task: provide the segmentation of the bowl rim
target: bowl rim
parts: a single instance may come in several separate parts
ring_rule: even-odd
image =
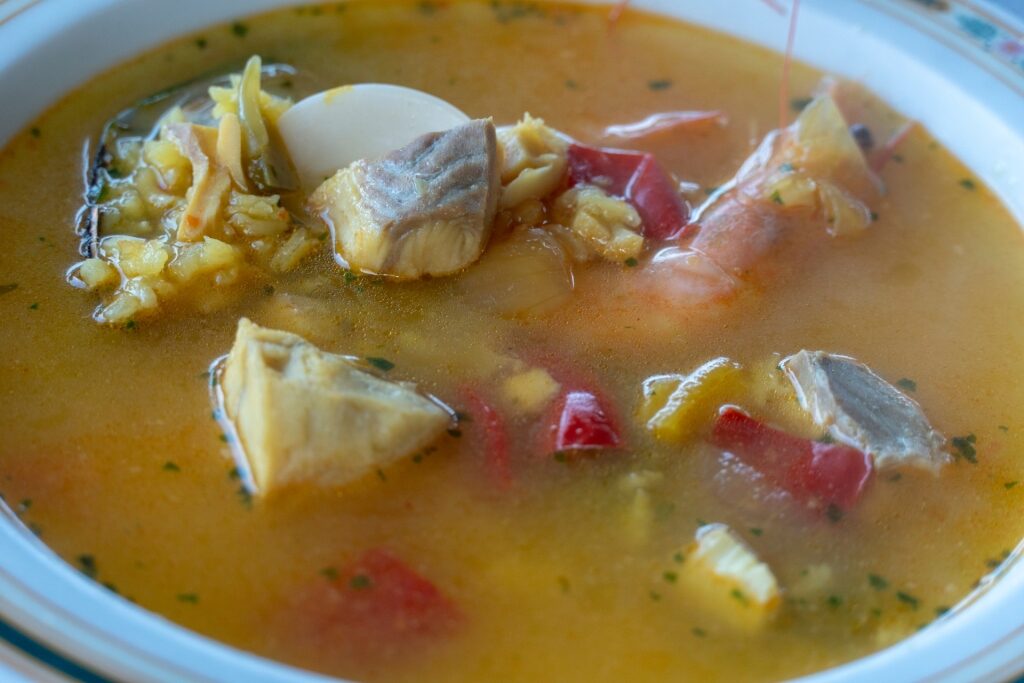
[[[846,3],[805,0],[801,21],[821,31],[797,42],[795,55],[825,70],[867,80],[873,89],[910,117],[925,121],[934,134],[991,186],[1021,223],[1024,218],[1024,109],[1024,65],[1000,59],[991,46],[960,26],[939,26],[923,1],[851,0]],[[206,638],[139,608],[81,575],[26,530],[14,512],[0,503],[0,640],[12,641],[21,636],[50,652],[54,662],[65,661],[98,678],[157,681],[218,681],[239,680],[296,683],[336,680],[267,660]],[[170,38],[219,22],[281,6],[305,4],[303,0],[179,0],[172,13],[158,11],[146,0],[80,0],[76,3],[38,0],[0,0],[0,91],[9,94],[0,117],[0,145],[56,99],[86,81],[88,77]],[[880,652],[801,679],[806,683],[826,683],[898,677],[902,680],[985,680],[1024,672],[1024,563],[1018,556],[998,581],[990,583],[956,614]],[[637,6],[704,25],[774,49],[781,49],[784,33],[764,30],[786,23],[757,0],[744,0],[746,11],[722,11],[722,4],[672,0],[637,0]],[[1024,42],[1024,21],[983,0],[948,0],[955,11],[976,18]],[[111,23],[136,28],[105,47],[102,59],[83,60],[80,52],[97,30]],[[922,83],[944,94],[946,105],[960,113],[943,118],[912,97]],[[973,133],[983,144],[961,144],[957,127],[966,122],[985,130]],[[905,70],[878,71],[885,60],[897,60]],[[44,93],[36,86],[38,73],[52,74]],[[860,63],[854,57],[867,46],[878,53]],[[911,93],[903,87],[911,78],[919,83]],[[835,35],[846,35],[848,43],[836,42]]]

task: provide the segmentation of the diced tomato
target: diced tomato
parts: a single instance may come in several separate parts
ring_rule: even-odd
[[[837,444],[826,444],[794,436],[771,427],[730,406],[721,412],[714,426],[711,438],[712,443],[732,453],[763,474],[776,485],[788,492],[801,502],[817,504],[823,511],[833,505],[843,510],[851,508],[861,496],[871,476],[873,469],[872,461],[867,454],[848,446]]]
[[[407,654],[416,646],[455,631],[463,617],[458,607],[431,582],[387,550],[371,549],[342,570],[325,570],[325,578],[316,578],[309,588],[299,592],[284,622],[280,625],[291,638],[301,639],[297,644],[319,651],[341,655],[342,659],[365,663]]]
[[[609,194],[623,198],[634,206],[643,221],[643,235],[658,240],[669,240],[677,238],[689,222],[689,209],[681,197],[670,176],[658,163],[653,154],[593,147],[572,143],[568,151],[570,185],[589,184],[597,186]]]
[[[509,488],[513,480],[509,455],[509,440],[504,418],[499,411],[475,392],[468,391],[464,393],[472,421],[468,423],[467,429],[472,433],[477,446],[483,453],[484,464],[487,475],[499,489]]]
[[[623,441],[611,418],[595,395],[586,391],[570,391],[564,396],[558,415],[558,421],[554,428],[555,436],[554,448],[556,452],[612,448],[619,447]]]

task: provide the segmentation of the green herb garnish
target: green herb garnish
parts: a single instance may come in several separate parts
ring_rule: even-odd
[[[905,390],[912,392],[916,392],[917,386],[915,381],[908,378],[902,378],[896,382],[897,386]]]
[[[779,205],[784,205],[784,201],[780,194],[778,190],[772,192],[771,198],[773,202]]]
[[[249,28],[244,24],[240,22],[234,22],[231,26],[231,31],[236,37],[243,38],[248,34]]]
[[[838,523],[843,517],[843,512],[841,508],[834,504],[830,504],[826,510],[826,515],[829,520],[833,523]]]
[[[749,602],[747,598],[741,590],[737,588],[731,589],[730,596],[738,601],[742,604],[747,605]]]
[[[1012,480],[1014,481],[1009,481],[1004,483],[1004,487],[1005,489],[1009,490],[1015,487],[1020,482],[1016,480]]]
[[[204,49],[208,46],[208,41],[204,38],[200,37],[195,40],[195,44],[198,49]]]
[[[888,588],[889,582],[882,576],[875,574],[868,574],[868,583],[876,590],[884,590]]]
[[[171,461],[166,461],[162,468],[162,469],[166,471],[175,472],[179,472],[180,468],[177,464]]]
[[[754,535],[755,536],[761,536],[763,533],[763,529],[754,527],[756,528],[751,528],[749,529],[750,533]]]
[[[669,88],[673,85],[672,81],[668,79],[657,79],[648,81],[648,88],[653,91],[660,91],[665,90]]]
[[[809,105],[814,99],[810,97],[791,98],[790,105],[793,110],[798,112],[801,111]]]
[[[972,190],[972,191],[976,189],[976,184],[973,180],[968,178],[964,178],[959,181],[960,186],[967,190]]]
[[[372,579],[368,576],[364,574],[357,574],[352,577],[349,583],[350,587],[354,590],[363,590],[372,587],[373,583]]]
[[[338,577],[338,572],[336,568],[332,567],[326,567],[321,569],[319,573],[325,578],[330,581],[335,581]]]
[[[81,572],[90,578],[94,578],[97,574],[97,565],[94,556],[90,554],[83,554],[78,556],[77,560]]]
[[[30,132],[31,136],[37,139],[41,137],[41,129],[37,127],[31,127]]]
[[[632,268],[638,266],[638,260],[633,257],[628,257],[624,262],[625,266]]]
[[[708,636],[707,632],[703,629],[698,627],[694,627],[691,631],[693,635],[702,638]]]
[[[367,357],[365,361],[382,371],[387,372],[391,370],[395,367],[394,363],[386,359],[379,357]]]
[[[896,597],[902,602],[910,606],[911,608],[916,609],[918,608],[920,602],[918,598],[908,593],[901,591],[896,592]]]
[[[195,593],[182,593],[177,595],[177,598],[180,602],[192,604],[198,604],[199,600],[199,596]]]
[[[678,574],[673,571],[667,571],[663,573],[663,579],[667,582],[671,583],[675,583],[678,578]]]
[[[837,595],[830,595],[827,599],[827,603],[830,607],[834,609],[839,607],[842,603],[842,598]]]
[[[954,457],[962,458],[973,464],[977,464],[976,449],[976,436],[972,433],[965,436],[959,437],[955,437],[951,439],[951,444],[955,450]]]

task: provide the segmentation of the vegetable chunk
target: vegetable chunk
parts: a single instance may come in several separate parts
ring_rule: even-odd
[[[656,438],[669,441],[682,441],[693,435],[705,420],[709,420],[722,400],[742,387],[744,381],[741,367],[727,358],[720,357],[705,363],[688,375],[661,375],[648,378],[643,385],[643,400],[640,411],[640,417]]]
[[[803,350],[782,361],[782,367],[795,388],[801,404],[817,424],[828,429],[836,439],[855,446],[869,454],[877,467],[883,468],[907,464],[935,471],[952,459],[944,449],[946,439],[931,426],[919,405],[864,365],[849,357],[817,351]]]
[[[766,624],[777,611],[781,602],[779,586],[772,571],[727,524],[715,523],[702,526],[697,530],[694,542],[680,554],[684,559],[678,585],[685,596],[731,625],[742,628],[759,628]]]
[[[420,450],[444,432],[449,423],[449,414],[434,402],[418,393],[412,384],[382,380],[362,370],[354,359],[322,351],[295,334],[260,327],[243,317],[239,322],[236,340],[223,368],[222,385],[225,412],[234,424],[251,467],[259,493],[265,495],[294,484],[312,483],[324,486],[341,486]]]
[[[478,260],[489,238],[501,188],[495,130],[490,120],[476,120],[444,132],[431,133],[377,160],[360,160],[343,169],[317,189],[311,198],[311,206],[333,229],[337,254],[355,270],[410,279],[451,274]]]
[[[782,432],[752,418],[736,408],[728,407],[721,412],[712,432],[711,442],[729,451],[754,468],[802,503],[826,513],[834,506],[841,510],[849,509],[859,500],[873,472],[871,459],[864,453],[845,445],[820,443]]]

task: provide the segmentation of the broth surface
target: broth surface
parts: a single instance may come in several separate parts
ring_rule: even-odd
[[[780,56],[714,33],[633,11],[611,32],[603,10],[507,3],[370,2],[291,9],[204,30],[126,63],[68,96],[0,152],[1,285],[0,306],[0,493],[31,529],[67,561],[140,605],[229,644],[307,668],[367,680],[754,681],[799,676],[865,655],[912,634],[964,598],[1024,537],[1023,421],[1024,326],[1024,243],[1019,226],[986,188],[923,130],[914,131],[882,174],[887,190],[872,228],[857,241],[821,243],[809,257],[777,264],[784,276],[679,321],[652,299],[627,311],[605,306],[608,289],[626,268],[613,264],[578,267],[571,302],[549,314],[523,320],[501,319],[476,300],[461,276],[397,285],[360,279],[350,283],[325,252],[270,288],[256,287],[205,315],[177,310],[125,330],[102,327],[89,319],[96,301],[67,287],[65,271],[78,257],[73,227],[81,199],[82,149],[111,115],[143,96],[221,66],[236,70],[250,53],[294,65],[302,73],[293,96],[349,82],[394,82],[437,94],[472,115],[511,124],[527,112],[587,143],[603,128],[672,109],[725,111],[730,123],[721,130],[644,145],[679,178],[711,188],[727,180],[776,122]],[[498,351],[568,369],[598,384],[617,408],[629,448],[593,460],[563,463],[530,456],[526,424],[512,424],[517,480],[510,491],[496,495],[481,475],[478,424],[438,442],[436,451],[342,490],[297,492],[267,501],[252,499],[234,475],[233,452],[210,408],[208,369],[230,347],[237,320],[243,314],[264,325],[295,331],[331,352],[388,358],[395,378],[412,380],[456,407],[485,355]],[[716,450],[698,439],[679,447],[657,442],[633,418],[645,377],[689,370],[718,355],[751,365],[804,348],[850,354],[893,381],[907,377],[932,424],[948,437],[976,435],[977,464],[960,458],[937,476],[912,471],[876,477],[859,507],[837,520],[811,519],[731,495]],[[372,546],[391,548],[444,590],[466,617],[459,633],[401,658],[367,664],[300,641],[282,621],[290,598]],[[772,568],[788,596],[777,620],[757,632],[735,632],[687,605],[673,590],[670,558],[704,520],[730,523]],[[654,520],[646,539],[630,534],[622,476],[645,469],[665,475],[652,494]],[[802,599],[795,588],[819,564],[831,567],[830,587]],[[795,64],[793,94],[809,95],[821,74]],[[284,296],[302,297],[303,315],[282,313]],[[864,105],[885,121],[899,118],[873,99]]]

